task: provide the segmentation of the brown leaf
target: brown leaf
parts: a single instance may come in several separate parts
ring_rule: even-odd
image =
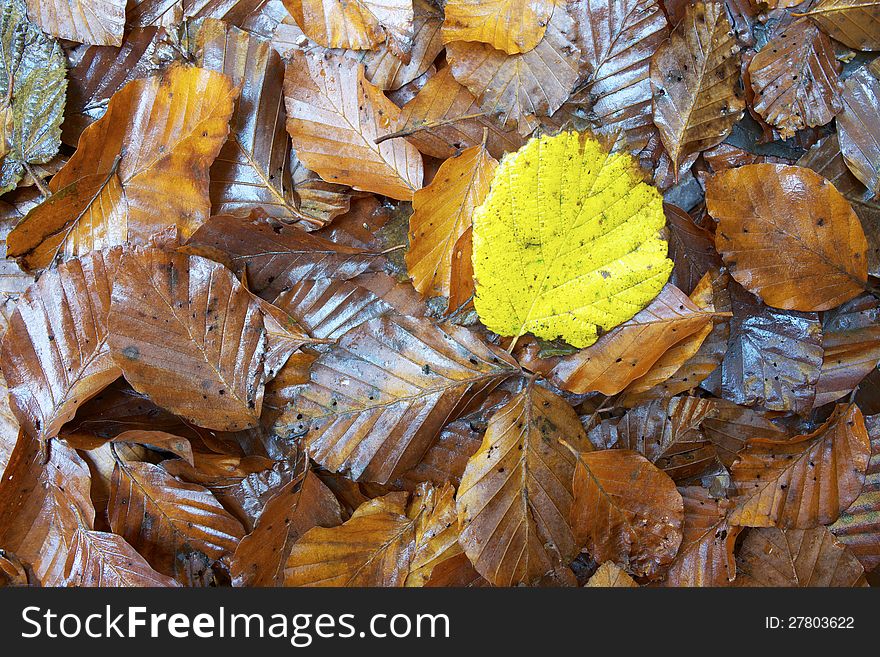
[[[81,587],[175,587],[180,586],[176,581],[155,571],[139,553],[119,535],[91,530],[81,524],[73,536],[67,557],[65,568],[71,577],[67,585]]]
[[[705,418],[701,425],[705,436],[715,445],[719,457],[728,469],[732,466],[749,439],[758,439],[782,441],[789,437],[785,431],[770,421],[768,413],[757,411],[722,400],[714,400],[713,414]]]
[[[737,86],[739,77],[738,56],[739,50],[724,6],[719,3],[706,4],[699,2],[688,8],[684,17],[671,33],[669,41],[660,46],[651,59],[650,76],[653,95],[654,119],[674,171],[691,155],[716,145],[725,139],[741,116],[745,106]]]
[[[72,546],[73,538],[81,522],[91,526],[95,512],[89,496],[89,470],[77,453],[56,439],[44,444],[22,434],[13,452],[0,484],[0,544],[32,569],[42,586],[65,586],[71,573],[66,569],[66,560]]]
[[[27,10],[28,18],[35,23],[47,34],[69,40],[87,44],[119,46],[122,42],[125,20],[126,0],[27,0]]]
[[[434,569],[429,580],[425,583],[425,587],[485,588],[492,587],[474,568],[470,561],[464,553],[460,554],[438,564]]]
[[[478,102],[468,89],[457,81],[453,76],[451,67],[447,66],[432,76],[414,98],[403,106],[397,120],[395,134],[402,134],[423,153],[432,157],[444,159],[452,157],[460,150],[476,146],[481,143],[483,132],[487,131],[486,149],[498,160],[504,153],[517,150],[524,142],[515,128],[507,129],[499,127],[491,118],[490,114],[481,110]]]
[[[270,216],[288,223],[297,223],[307,230],[319,227],[325,222],[302,212],[297,203],[288,155],[289,143],[285,125],[284,97],[282,91],[284,63],[267,41],[215,19],[206,19],[196,36],[197,66],[223,73],[242,91],[231,119],[230,134],[210,170],[210,194],[212,209],[215,214],[229,214],[259,206]],[[336,210],[340,215],[347,207]]]
[[[119,434],[111,440],[115,443],[133,443],[160,450],[170,452],[183,459],[192,465],[194,461],[192,448],[187,438],[165,432],[152,430],[128,430]]]
[[[409,249],[406,254],[407,270],[415,288],[425,297],[444,296],[450,299],[450,310],[457,308],[451,300],[466,299],[473,294],[473,277],[463,281],[453,276],[457,260],[471,261],[471,249],[461,249],[459,245],[463,237],[471,230],[473,212],[483,201],[488,192],[497,163],[482,146],[476,146],[443,163],[431,184],[417,192],[413,198],[413,213],[410,219],[409,238]],[[468,287],[459,289],[462,282]]]
[[[880,563],[880,431],[878,431],[878,415],[865,417],[865,422],[871,438],[871,455],[866,472],[865,482],[860,494],[854,501],[829,528],[841,543],[846,544],[867,571],[875,570]]]
[[[797,165],[812,169],[830,181],[852,206],[862,225],[868,242],[868,273],[874,276],[880,275],[880,197],[868,198],[870,194],[862,183],[850,171],[842,155],[837,134],[833,133],[816,144],[798,160]]]
[[[815,408],[837,400],[851,392],[867,374],[875,368],[880,360],[880,306],[874,297],[863,296],[854,299],[826,314],[823,320],[822,344],[824,352],[822,368],[816,387]]]
[[[585,587],[620,588],[637,588],[638,584],[622,569],[616,564],[610,561],[601,564],[594,574],[590,578],[585,585]]]
[[[326,48],[345,48],[353,50],[370,50],[387,40],[393,52],[405,60],[411,48],[413,15],[412,0],[299,0],[284,0],[284,5],[308,37]]]
[[[715,238],[713,234],[695,223],[688,213],[674,205],[664,203],[664,207],[669,235],[669,256],[675,264],[669,281],[689,295],[708,271],[722,266],[721,260],[715,249]]]
[[[456,326],[437,326],[421,318],[383,316],[362,324],[346,334],[312,365],[310,382],[299,390],[273,428],[277,434],[302,436],[312,458],[328,469],[346,474],[354,480],[388,482],[417,463],[444,426],[515,370],[514,360],[499,348],[482,343],[473,333]]]
[[[867,243],[859,221],[846,199],[826,180],[811,170],[802,167],[768,164],[752,164],[717,174],[707,181],[706,200],[708,211],[719,223],[716,235],[717,247],[735,280],[776,308],[807,311],[828,310],[858,295],[863,290],[867,277]]]
[[[149,249],[126,252],[116,274],[109,327],[109,342],[115,362],[135,389],[146,394],[159,405],[201,426],[224,431],[235,431],[257,425],[261,411],[264,379],[263,360],[266,347],[262,315],[257,304],[227,269],[204,258]]]
[[[586,71],[586,78],[579,91],[572,99],[572,103],[583,107],[593,130],[609,137],[622,136],[625,148],[636,152],[646,145],[651,135],[655,132],[652,121],[652,94],[650,82],[650,61],[657,49],[667,38],[669,31],[666,18],[660,4],[654,0],[582,0],[576,4],[575,16],[580,27],[577,43],[583,55]]]
[[[870,67],[863,67],[847,78],[842,95],[843,109],[837,118],[838,135],[842,153],[847,165],[855,176],[875,195],[880,194],[880,150],[876,136],[880,130],[880,61],[875,60]]]
[[[245,276],[250,290],[272,301],[285,289],[303,281],[326,279],[351,279],[377,264],[377,255],[357,248],[340,245],[292,227],[284,226],[272,220],[259,211],[253,211],[250,216],[220,215],[211,218],[187,241],[187,248],[193,252],[229,264],[239,276]]]
[[[577,449],[591,449],[576,413],[564,399],[531,381],[527,387],[508,402],[491,417],[481,446],[470,459],[462,477],[457,499],[458,518],[461,529],[460,543],[477,571],[494,585],[503,586],[535,583],[548,573],[571,562],[577,554],[581,543],[575,539],[569,519],[573,503],[571,484],[575,460],[565,442]]]
[[[438,546],[447,544],[441,531],[449,520],[452,497],[450,487],[441,492],[426,485],[407,505],[408,493],[395,492],[366,502],[357,509],[350,519],[340,526],[330,529],[312,528],[293,546],[284,571],[284,586],[403,586],[414,565],[414,577],[420,577],[419,568],[426,567],[446,550],[435,551]],[[440,535],[438,541],[430,540]]]
[[[294,479],[277,492],[267,503],[253,531],[242,539],[233,557],[230,569],[234,586],[280,586],[283,582],[283,569],[293,544],[309,530],[315,527],[333,527],[342,523],[342,513],[338,502],[331,492],[311,470],[307,470],[303,479]]]
[[[459,544],[459,530],[456,511],[455,488],[448,483],[440,487],[432,487],[428,484],[423,484],[416,490],[410,503],[409,513],[410,517],[416,517],[414,545],[412,551],[412,558],[404,585],[410,587],[425,586],[437,566],[461,554],[463,550]]]
[[[738,571],[736,585],[743,587],[843,587],[866,586],[863,568],[845,546],[837,541],[827,528],[821,526],[808,530],[767,528],[749,530],[739,549],[736,562]]]
[[[44,439],[57,435],[63,424],[72,419],[78,407],[117,378],[122,371],[113,363],[107,342],[111,289],[120,259],[120,248],[105,252],[94,252],[79,259],[72,260],[44,273],[19,301],[2,344],[2,369],[9,389],[11,409],[24,429],[32,436]]]
[[[782,139],[794,136],[795,132],[804,128],[826,125],[842,108],[840,93],[842,86],[839,77],[841,67],[835,58],[833,46],[829,38],[805,18],[787,26],[782,33],[774,37],[754,56],[748,68],[752,88],[756,95],[753,107],[766,121],[779,129]]]
[[[735,540],[741,529],[728,524],[727,517],[728,501],[712,499],[706,489],[698,486],[679,488],[684,504],[683,539],[678,553],[667,573],[662,585],[677,587],[703,587],[726,586],[736,577],[736,566],[733,553]]]
[[[638,453],[630,450],[613,449],[578,453],[573,480],[574,502],[571,513],[571,520],[577,541],[598,561],[613,561],[622,565],[626,571],[637,576],[654,577],[674,559],[682,539],[683,501],[672,480]]]
[[[698,483],[704,475],[716,474],[723,471],[714,446],[701,432],[701,423],[714,415],[714,400],[683,396],[670,399],[660,399],[637,406],[628,412],[617,422],[604,421],[590,430],[590,440],[596,447],[634,450],[640,453],[679,484]]]
[[[198,485],[185,483],[167,473],[163,468],[147,463],[127,463],[119,459],[113,473],[108,513],[112,531],[121,536],[144,556],[153,568],[186,584],[192,584],[192,574],[187,572],[192,562],[200,570],[207,570],[214,561],[230,558],[244,533],[241,524],[222,507],[210,491]]]
[[[806,529],[821,524],[831,524],[854,501],[861,491],[870,455],[870,442],[861,412],[855,405],[839,404],[828,421],[812,433],[781,441],[756,438],[749,441],[731,471],[733,484],[738,494],[729,518],[732,524],[757,527],[773,526]]]
[[[48,184],[54,196],[30,212],[7,238],[8,253],[23,260],[30,269],[45,267],[59,254],[65,257],[81,255],[93,249],[131,242],[143,243],[168,226],[174,226],[187,238],[209,216],[208,171],[228,133],[228,123],[238,91],[226,77],[216,72],[176,66],[159,76],[131,82],[112,97],[105,115],[83,132],[76,152]]]
[[[469,0],[448,0],[445,7],[445,20],[443,26],[443,37],[445,42],[461,41],[485,43],[510,55],[527,52],[536,47],[543,38],[556,4],[555,0],[489,0],[481,2],[473,2]]]
[[[832,37],[852,48],[859,50],[880,50],[880,2],[876,0],[821,0],[804,13],[818,23],[820,27]]]
[[[284,91],[287,114],[287,128],[298,156],[308,168],[318,173],[324,180],[349,185],[356,189],[378,193],[397,199],[408,200],[422,184],[423,170],[420,153],[408,141],[396,139],[376,144],[376,138],[388,133],[397,120],[399,110],[378,88],[365,80],[363,66],[352,60],[329,55],[325,58],[310,58],[301,54],[295,54],[287,66],[284,82]]]
[[[506,128],[517,127],[520,135],[527,136],[537,127],[539,117],[552,115],[567,99],[578,79],[578,59],[580,52],[575,42],[577,24],[566,12],[563,6],[558,6],[554,11],[543,38],[534,49],[522,54],[509,55],[486,44],[456,41],[447,44],[446,51],[453,76],[477,98],[481,110],[497,117],[498,123]]]
[[[602,336],[596,343],[569,356],[563,357],[550,373],[553,383],[566,390],[580,394],[595,391],[608,395],[617,394],[633,381],[645,374],[669,348],[686,338],[704,329],[712,323],[714,312],[701,309],[677,288],[668,283],[650,304],[631,319]]]

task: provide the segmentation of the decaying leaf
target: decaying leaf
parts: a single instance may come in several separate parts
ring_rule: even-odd
[[[590,578],[585,586],[590,587],[617,588],[635,588],[639,586],[627,573],[613,562],[604,562]]]
[[[651,85],[653,93],[654,119],[674,171],[692,154],[717,145],[727,136],[741,116],[745,105],[737,87],[739,68],[736,55],[739,51],[725,8],[721,3],[706,4],[699,2],[688,8],[683,19],[671,33],[669,41],[662,45],[653,56],[651,62]]]
[[[437,326],[424,319],[384,316],[362,324],[347,333],[311,366],[311,380],[298,391],[276,423],[274,430],[283,436],[302,436],[312,458],[330,470],[343,473],[355,480],[387,482],[416,464],[447,422],[455,419],[472,403],[516,370],[514,360],[502,350],[484,343],[466,329],[454,326]],[[359,373],[351,377],[352,368]]]
[[[126,0],[27,0],[28,15],[45,33],[61,38],[88,44],[119,46],[122,41],[125,19]]]
[[[572,526],[576,539],[596,560],[617,562],[628,572],[638,576],[654,577],[674,559],[682,540],[683,501],[672,480],[637,452],[621,449],[612,449],[578,453],[573,482],[574,500],[571,513]]]
[[[862,489],[871,448],[863,417],[857,406],[840,404],[828,421],[812,433],[783,441],[776,441],[757,438],[750,440],[731,470],[733,484],[736,490],[735,505],[730,514],[730,522],[737,525],[759,527],[773,526],[804,529],[833,522],[856,498]]]
[[[60,126],[63,118],[65,93],[67,84],[65,59],[61,46],[28,20],[23,0],[6,0],[0,15],[0,151],[3,155],[0,165],[0,194],[13,189],[26,172],[29,165],[46,163],[57,153],[60,143]]]
[[[749,65],[748,73],[755,96],[754,109],[769,123],[779,129],[781,137],[791,137],[798,130],[828,124],[842,108],[840,93],[842,85],[839,79],[840,65],[836,60],[831,40],[805,18],[790,25],[756,54]]]
[[[875,195],[880,194],[880,145],[876,136],[880,127],[880,60],[874,60],[871,66],[861,68],[846,80],[842,94],[843,109],[837,118],[838,134],[842,154],[852,173]]]
[[[628,154],[608,154],[595,138],[567,131],[557,136],[534,138],[515,154],[506,157],[497,170],[490,193],[474,214],[473,257],[476,286],[475,305],[483,323],[497,333],[518,337],[528,332],[545,339],[561,338],[579,348],[595,343],[599,326],[607,330],[629,319],[660,291],[673,265],[666,257],[667,243],[657,234],[664,222],[661,199],[657,191],[641,181]]]
[[[880,0],[821,0],[804,13],[819,24],[819,26],[833,38],[853,48],[860,50],[880,50]]]
[[[556,0],[489,0],[485,2],[474,2],[467,0],[449,0],[445,6],[445,18],[443,28],[443,37],[446,42],[457,41],[473,41],[486,43],[497,49],[512,55],[532,50],[542,39],[556,4]]]
[[[229,131],[228,123],[238,91],[226,76],[212,71],[174,66],[161,76],[132,81],[112,97],[106,114],[83,132],[75,153],[48,185],[54,196],[30,212],[7,238],[8,254],[23,259],[29,268],[46,267],[56,256],[71,257],[93,250],[129,242],[146,243],[152,234],[174,225],[184,237],[190,236],[209,214],[208,171]]]
[[[460,543],[478,572],[495,586],[505,586],[534,583],[547,574],[573,560],[581,544],[574,537],[569,517],[573,509],[571,482],[576,461],[566,444],[578,450],[590,449],[582,426],[575,413],[565,400],[531,381],[523,391],[516,395],[490,418],[482,444],[470,459],[462,477],[457,498],[458,519],[461,527]]]
[[[201,426],[224,431],[237,431],[258,424],[262,404],[264,380],[263,359],[266,347],[262,315],[258,305],[227,269],[207,259],[148,248],[126,253],[116,273],[109,325],[109,342],[115,363],[135,389],[146,394],[155,402]]]
[[[288,64],[284,82],[284,91],[287,114],[287,129],[298,157],[326,181],[350,185],[354,188],[383,194],[392,198],[409,200],[422,183],[423,172],[421,155],[414,146],[401,138],[375,143],[379,137],[389,132],[397,120],[399,109],[365,78],[363,66],[352,59],[333,56],[317,60],[296,53]]]
[[[835,587],[865,586],[864,569],[844,545],[838,542],[827,528],[821,526],[807,530],[767,528],[749,530],[738,552],[736,586],[799,587],[814,587],[818,586]]]
[[[769,305],[778,308],[807,311],[828,310],[858,295],[864,288],[867,278],[867,244],[862,227],[848,202],[828,181],[809,169],[775,164],[753,164],[719,173],[708,180],[706,201],[709,213],[719,222],[715,241],[734,279]]]

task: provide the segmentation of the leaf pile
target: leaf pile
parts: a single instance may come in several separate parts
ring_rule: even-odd
[[[271,0],[267,2],[149,3],[4,0],[0,22],[0,540],[1,584],[44,586],[861,586],[880,583],[880,82],[880,20],[875,1],[675,2],[668,0]]]

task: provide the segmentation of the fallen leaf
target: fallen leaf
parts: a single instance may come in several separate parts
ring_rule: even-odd
[[[880,149],[876,139],[880,124],[880,60],[875,59],[870,67],[864,67],[855,72],[845,81],[842,95],[843,109],[837,118],[838,135],[841,149],[845,162],[855,176],[875,195],[880,194]]]
[[[206,571],[213,562],[231,557],[244,533],[241,524],[222,507],[210,491],[200,486],[183,482],[167,473],[163,468],[148,463],[128,462],[118,459],[113,474],[108,512],[111,529],[141,553],[154,569],[185,584],[190,583],[192,575],[187,572],[189,563],[197,564]]]
[[[713,325],[714,311],[701,308],[671,284],[667,284],[647,307],[630,319],[602,336],[592,345],[560,360],[550,372],[551,380],[561,388],[579,394],[596,391],[609,395],[617,394],[645,374],[673,346]]]
[[[116,277],[121,254],[119,248],[106,252],[95,252],[67,262],[45,273],[19,300],[0,348],[3,374],[9,389],[11,410],[25,431],[30,435],[44,440],[56,436],[64,424],[73,418],[79,406],[101,391],[121,374],[120,368],[112,361],[108,344],[108,318],[111,302],[111,288]]]
[[[756,438],[749,441],[731,471],[732,481],[737,495],[730,516],[730,523],[742,526],[808,529],[820,524],[831,524],[856,499],[862,489],[871,448],[862,413],[855,405],[839,404],[827,422],[812,433],[781,441]]]
[[[257,304],[227,269],[204,258],[164,252],[150,248],[125,253],[116,273],[109,325],[109,341],[114,361],[135,389],[148,395],[153,401],[201,426],[224,431],[235,431],[257,425],[261,411],[264,381],[263,358],[266,347],[262,315]]]
[[[668,230],[669,256],[675,263],[670,278],[670,282],[687,294],[691,293],[710,269],[722,267],[722,261],[715,249],[715,235],[695,223],[688,213],[674,205],[664,203],[664,209]]]
[[[867,278],[867,243],[859,221],[846,199],[826,180],[811,170],[802,167],[768,164],[752,164],[720,173],[707,180],[706,199],[708,211],[718,222],[716,244],[734,279],[769,305],[777,308],[806,311],[828,310],[858,295],[864,288]]]
[[[754,439],[763,439],[773,441],[785,441],[789,436],[785,430],[772,423],[769,418],[770,413],[758,411],[722,400],[714,400],[713,414],[704,418],[701,424],[704,434],[716,446],[717,454],[727,468],[731,467],[738,458],[739,453],[745,448],[747,441]]]
[[[745,106],[737,86],[739,74],[737,57],[739,50],[724,6],[719,3],[699,3],[690,6],[682,20],[671,33],[668,41],[661,45],[651,59],[650,76],[653,95],[654,120],[675,172],[688,156],[716,145],[725,139],[741,116]]]
[[[253,531],[242,539],[233,556],[230,569],[234,586],[280,586],[283,582],[283,569],[293,544],[309,530],[314,527],[332,527],[342,523],[342,513],[338,502],[331,492],[311,470],[307,470],[304,477],[294,479],[277,492],[267,503]]]
[[[462,282],[453,276],[457,260],[471,260],[471,249],[463,249],[459,246],[466,233],[470,233],[474,211],[485,200],[497,163],[481,145],[467,149],[457,157],[444,161],[431,184],[416,192],[413,198],[413,213],[410,219],[409,238],[409,249],[406,254],[407,270],[415,288],[425,297],[442,296],[450,298],[449,309],[454,310],[457,306],[452,303],[452,299],[467,299],[473,292],[473,277]],[[468,287],[459,290],[461,283]]]
[[[0,21],[0,119],[0,150],[3,154],[0,164],[0,194],[13,190],[31,165],[47,163],[57,154],[60,144],[60,126],[63,118],[65,93],[67,85],[65,57],[60,45],[27,19],[24,0],[11,0],[4,3]]]
[[[577,25],[560,4],[553,12],[544,37],[535,48],[521,54],[510,55],[487,44],[461,41],[447,42],[446,53],[453,76],[477,98],[481,110],[494,116],[501,127],[508,128],[516,127],[522,136],[527,136],[537,127],[539,117],[551,115],[566,101],[578,78],[578,59],[580,51],[575,43]]]
[[[491,417],[482,444],[470,459],[462,477],[457,498],[458,519],[461,530],[460,544],[478,572],[495,586],[532,584],[555,569],[568,564],[577,556],[581,542],[575,539],[569,517],[573,512],[573,495],[570,481],[574,472],[575,460],[566,443],[577,449],[591,449],[575,411],[561,397],[531,381],[524,390],[515,396]]]
[[[424,586],[437,566],[461,554],[463,550],[459,544],[459,530],[456,511],[455,489],[449,483],[435,488],[424,482],[414,492],[408,513],[410,517],[416,517],[414,542],[409,570],[403,586],[416,587]]]
[[[49,184],[53,197],[30,212],[7,238],[8,253],[22,259],[31,270],[47,266],[58,255],[67,258],[97,249],[129,242],[146,243],[152,234],[174,225],[187,238],[209,216],[208,171],[228,133],[228,123],[238,91],[224,75],[203,69],[174,66],[161,76],[132,81],[113,96],[103,117],[84,130],[75,153]]]
[[[833,38],[856,50],[880,50],[880,2],[876,0],[821,0],[804,13]]]
[[[727,586],[736,576],[736,564],[734,558],[734,543],[740,531],[740,527],[731,527],[727,519],[728,500],[714,500],[707,490],[699,486],[679,488],[684,504],[683,539],[678,553],[668,570],[662,585],[674,587],[704,587]]]
[[[543,38],[556,4],[556,0],[491,0],[476,3],[466,0],[448,0],[445,7],[445,18],[442,31],[445,42],[461,41],[485,43],[510,55],[527,52],[536,47]]]
[[[752,59],[748,69],[751,85],[755,93],[754,109],[770,124],[779,129],[782,138],[792,137],[800,129],[826,125],[842,110],[840,94],[842,87],[839,77],[841,67],[835,58],[831,40],[813,24],[806,20],[801,20],[785,27],[783,32],[769,41]]]
[[[738,552],[736,585],[743,587],[843,587],[866,586],[863,568],[845,546],[837,541],[827,528],[821,526],[807,530],[767,528],[749,530]]]
[[[417,463],[446,423],[516,370],[513,359],[498,348],[485,344],[467,330],[456,326],[437,326],[425,319],[384,316],[362,324],[347,333],[311,366],[311,381],[299,390],[275,424],[274,431],[285,436],[302,436],[311,457],[326,468],[345,474],[355,481],[365,480],[386,483]]]
[[[673,265],[666,257],[667,243],[657,234],[664,222],[661,199],[657,191],[639,180],[633,159],[626,154],[608,154],[598,141],[588,135],[568,132],[552,137],[534,138],[515,154],[505,158],[497,170],[490,193],[474,214],[473,253],[476,288],[475,306],[482,322],[496,333],[518,337],[528,332],[549,340],[561,337],[577,348],[588,346],[597,340],[599,327],[610,329],[631,318],[660,291]]]
[[[652,119],[652,93],[650,81],[650,60],[669,35],[669,27],[661,5],[655,0],[581,0],[575,4],[575,17],[580,27],[577,42],[583,56],[585,78],[570,101],[575,105],[583,108],[593,130],[614,140],[621,136],[625,148],[633,153],[644,147],[655,130]]]
[[[860,494],[854,501],[829,528],[839,541],[845,544],[862,564],[867,572],[874,570],[880,563],[880,438],[878,434],[878,416],[869,416],[864,419],[871,439],[871,454],[866,471],[865,482]]]
[[[296,153],[308,168],[316,172],[326,181],[350,185],[356,189],[378,193],[397,199],[410,200],[414,192],[422,186],[423,170],[421,156],[413,146],[404,140],[389,140],[377,144],[376,139],[389,132],[397,120],[399,109],[374,86],[365,80],[363,65],[349,59],[331,56],[317,60],[295,53],[288,65],[284,81],[284,91],[287,114],[287,129],[291,136]]]
[[[622,569],[613,562],[602,563],[584,586],[588,587],[619,588],[637,588],[638,584]]]
[[[117,46],[121,45],[125,23],[126,0],[27,0],[28,16],[46,33],[56,37],[88,44]]]
[[[672,480],[638,453],[630,450],[613,449],[578,453],[573,482],[574,501],[571,513],[571,522],[577,541],[598,561],[613,561],[621,565],[628,573],[641,577],[655,578],[674,559],[682,540],[683,501]]]

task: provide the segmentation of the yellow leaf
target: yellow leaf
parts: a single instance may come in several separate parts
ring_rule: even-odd
[[[600,328],[606,331],[633,317],[657,295],[669,277],[673,264],[666,256],[668,245],[659,233],[665,222],[660,193],[642,180],[634,160],[626,153],[609,154],[593,136],[566,131],[556,136],[531,139],[523,148],[501,161],[487,199],[474,213],[473,258],[476,287],[475,305],[483,324],[499,334],[518,337],[528,332],[548,340],[560,338],[579,348],[595,343]]]

